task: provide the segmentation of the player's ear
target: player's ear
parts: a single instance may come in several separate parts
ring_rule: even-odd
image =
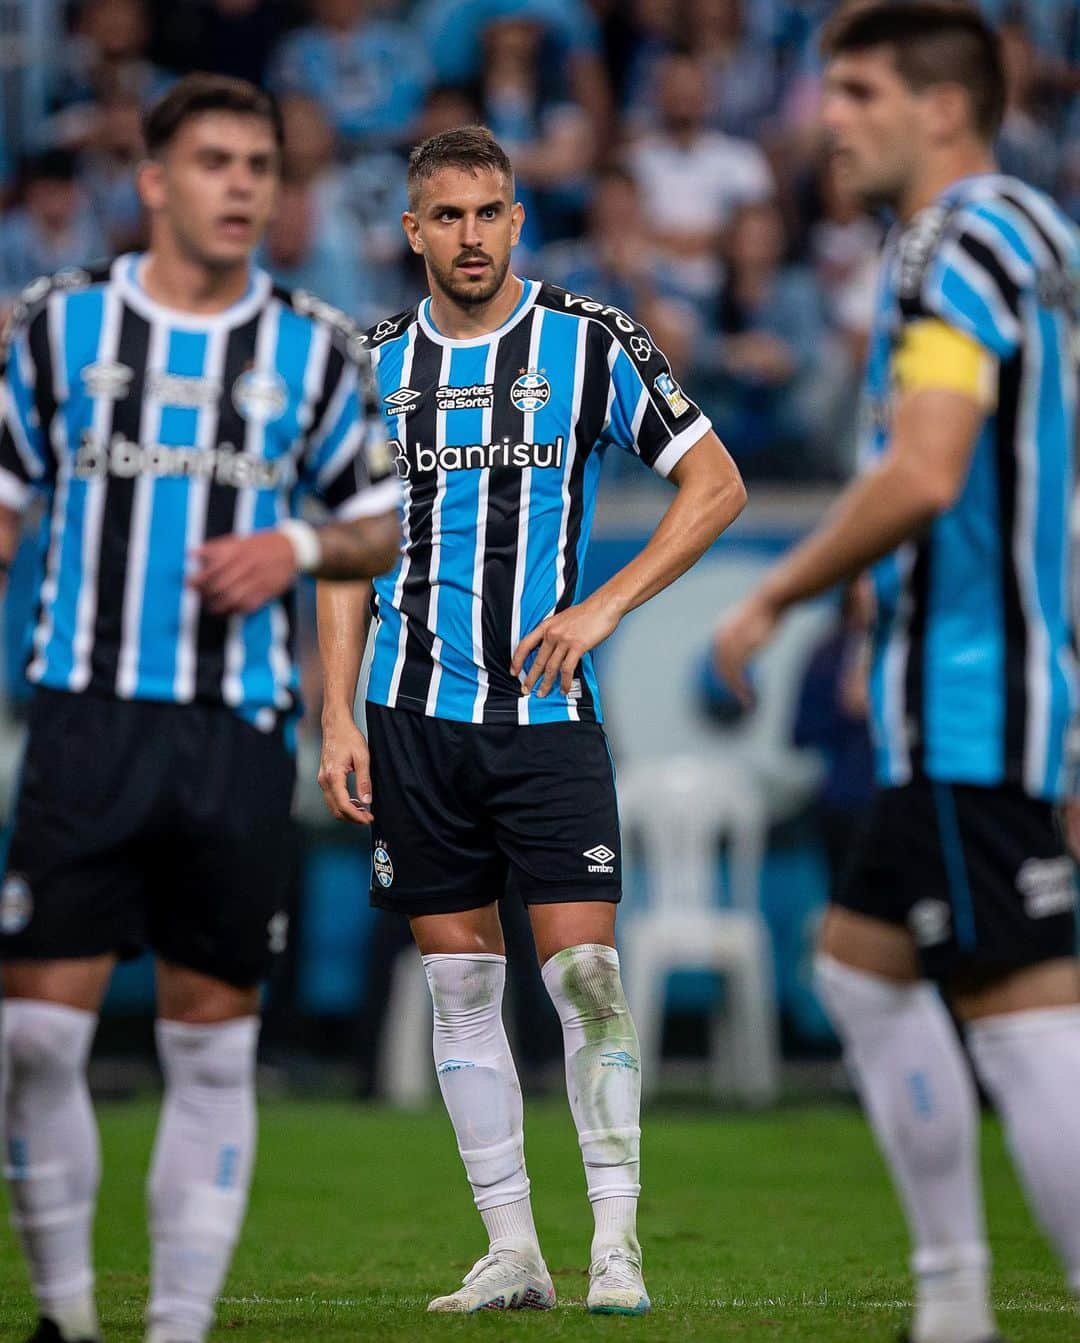
[[[423,242],[420,233],[417,215],[409,210],[402,213],[402,225],[411,249],[415,254],[422,254],[424,250]]]
[[[165,200],[165,189],[163,165],[159,159],[150,158],[142,161],[136,170],[136,185],[141,202],[147,210],[152,212],[163,208]]]
[[[924,102],[926,123],[932,139],[939,142],[952,140],[963,134],[970,124],[972,115],[970,96],[962,86],[953,82],[943,82],[927,88]]]
[[[514,202],[511,208],[511,246],[516,245],[519,241],[525,218],[525,210],[521,202]]]

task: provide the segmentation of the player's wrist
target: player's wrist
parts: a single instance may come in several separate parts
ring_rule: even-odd
[[[318,529],[310,523],[303,520],[290,518],[281,522],[277,529],[289,542],[292,547],[298,571],[302,573],[315,574],[321,566],[323,558],[323,549]]]

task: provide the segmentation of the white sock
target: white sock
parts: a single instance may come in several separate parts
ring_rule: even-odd
[[[532,1213],[524,1155],[522,1095],[501,1015],[506,966],[504,955],[484,954],[429,954],[422,958],[432,997],[434,1012],[433,1050],[439,1084],[475,1200],[487,1230],[492,1249],[511,1249],[540,1258],[540,1253]]]
[[[979,1180],[977,1149],[978,1117],[976,1093],[960,1044],[939,994],[930,984],[901,985],[819,954],[815,962],[818,990],[845,1048],[845,1056],[905,1210],[914,1245],[912,1266],[916,1279],[916,1307],[911,1333],[914,1343],[975,1343],[996,1333],[989,1301],[989,1261]]]
[[[10,1188],[13,1224],[19,1232],[40,1313],[54,1321],[65,1338],[96,1338],[99,1330],[93,1297],[92,1228],[100,1168],[98,1136],[86,1080],[86,1065],[97,1023],[96,1013],[30,999],[9,999],[0,1010],[0,1038],[2,1042],[2,1114],[5,1142],[5,1172]]]
[[[968,1028],[969,1042],[980,1077],[993,1098],[1032,1206],[1066,1268],[1071,1290],[1080,1297],[1080,1119],[1080,1006],[1021,1011],[974,1021]]]
[[[147,1316],[150,1336],[176,1343],[202,1343],[212,1323],[214,1309],[243,1220],[253,1166],[256,1140],[255,1069],[259,1022],[254,1016],[212,1025],[190,1025],[160,1020],[156,1026],[157,1048],[165,1079],[165,1096],[150,1173],[149,1194],[152,1249],[151,1293]]]
[[[562,1023],[568,1095],[583,1157],[589,1199],[593,1207],[595,1224],[592,1252],[594,1256],[605,1248],[624,1248],[641,1255],[635,1227],[639,1184],[640,1049],[620,979],[618,952],[602,944],[583,944],[558,952],[543,965],[542,976]]]

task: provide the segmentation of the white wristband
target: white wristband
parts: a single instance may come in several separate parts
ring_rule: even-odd
[[[293,548],[299,572],[312,574],[320,567],[322,560],[322,548],[317,530],[311,523],[298,519],[287,519],[279,524],[278,530],[287,537]]]

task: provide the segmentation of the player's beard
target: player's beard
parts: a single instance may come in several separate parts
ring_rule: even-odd
[[[433,262],[431,258],[427,258],[429,272],[432,281],[448,299],[463,306],[477,306],[488,302],[498,293],[506,278],[510,264],[509,254],[500,263],[484,253],[484,258],[492,262],[492,276],[485,284],[455,279],[454,268],[463,258],[458,256],[450,269],[444,269]]]

